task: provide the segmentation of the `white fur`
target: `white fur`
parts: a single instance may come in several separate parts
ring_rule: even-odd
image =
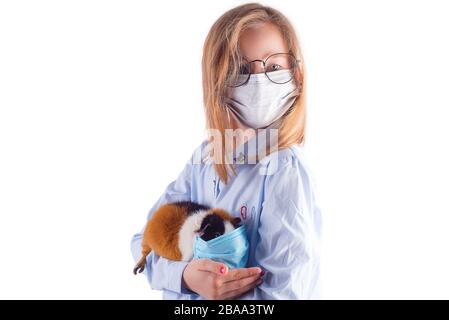
[[[181,228],[179,232],[179,248],[182,255],[182,261],[190,261],[193,257],[193,244],[195,235],[195,231],[199,229],[204,218],[209,212],[205,210],[200,210],[195,213],[192,213],[186,220]]]
[[[227,221],[226,220],[224,224],[225,228],[224,234],[228,233],[234,230],[235,229],[231,222]]]

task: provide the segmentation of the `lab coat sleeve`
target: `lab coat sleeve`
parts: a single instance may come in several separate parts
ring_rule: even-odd
[[[177,293],[188,294],[196,294],[185,288],[182,279],[183,270],[189,262],[181,261],[173,261],[160,256],[156,254],[152,251],[147,257],[147,264],[144,272],[152,289],[157,290],[169,290]],[[196,164],[192,162],[193,156],[188,162],[176,180],[171,182],[166,188],[164,192],[150,210],[147,216],[147,220],[151,218],[154,212],[162,205],[170,202],[181,201],[191,201],[191,188],[192,166]],[[131,243],[131,250],[135,262],[137,262],[141,255],[141,243],[145,226],[141,231],[133,236]]]
[[[292,162],[282,167],[275,174],[266,176],[264,195],[258,230],[258,240],[255,251],[255,261],[266,273],[262,284],[243,295],[240,299],[314,299],[319,286],[319,240],[321,217],[319,209],[315,204],[313,189],[313,181],[303,166],[298,162]]]

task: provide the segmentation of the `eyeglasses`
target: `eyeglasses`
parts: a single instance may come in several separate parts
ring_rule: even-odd
[[[245,60],[241,61],[239,65],[236,69],[236,71],[230,73],[227,78],[227,85],[231,87],[237,87],[247,84],[252,74],[255,74],[252,71],[256,69],[254,64],[257,62],[262,64],[263,72],[270,81],[277,84],[283,84],[290,81],[294,78],[295,72],[299,69],[298,64],[300,60],[290,53],[276,53],[269,56],[264,60],[255,59],[249,62]],[[289,70],[286,77],[279,78],[274,71]]]

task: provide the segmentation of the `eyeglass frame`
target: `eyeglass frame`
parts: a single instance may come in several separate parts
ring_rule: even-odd
[[[280,53],[275,53],[270,55],[266,58],[264,60],[258,59],[253,60],[246,63],[249,65],[254,62],[262,62],[265,76],[272,82],[276,84],[284,84],[290,82],[294,77],[294,76],[289,80],[285,82],[281,83],[274,82],[267,74],[266,66],[266,62],[273,56],[281,54],[285,54],[289,55],[294,59],[295,63],[295,67],[299,68],[299,63],[301,60],[296,58],[296,56],[290,52],[278,52]],[[233,87],[233,88],[242,86],[247,84],[252,74],[256,74],[255,73],[249,72],[248,74],[248,78],[241,84],[234,86],[228,85],[229,87]]]

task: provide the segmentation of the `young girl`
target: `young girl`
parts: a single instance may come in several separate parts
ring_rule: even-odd
[[[145,272],[152,289],[163,290],[164,299],[312,299],[319,297],[319,244],[321,225],[321,214],[315,200],[313,180],[303,155],[305,116],[305,82],[304,65],[297,37],[291,24],[280,12],[269,7],[251,3],[234,8],[220,17],[212,27],[205,41],[202,66],[204,100],[208,137],[195,151],[178,178],[170,184],[148,214],[148,220],[157,208],[168,202],[187,200],[223,209],[240,218],[246,226],[250,247],[248,268],[229,269],[225,264],[206,259],[195,259],[189,262],[171,261],[151,252],[148,256]],[[132,250],[134,261],[138,260],[141,250],[142,231],[133,237]]]

